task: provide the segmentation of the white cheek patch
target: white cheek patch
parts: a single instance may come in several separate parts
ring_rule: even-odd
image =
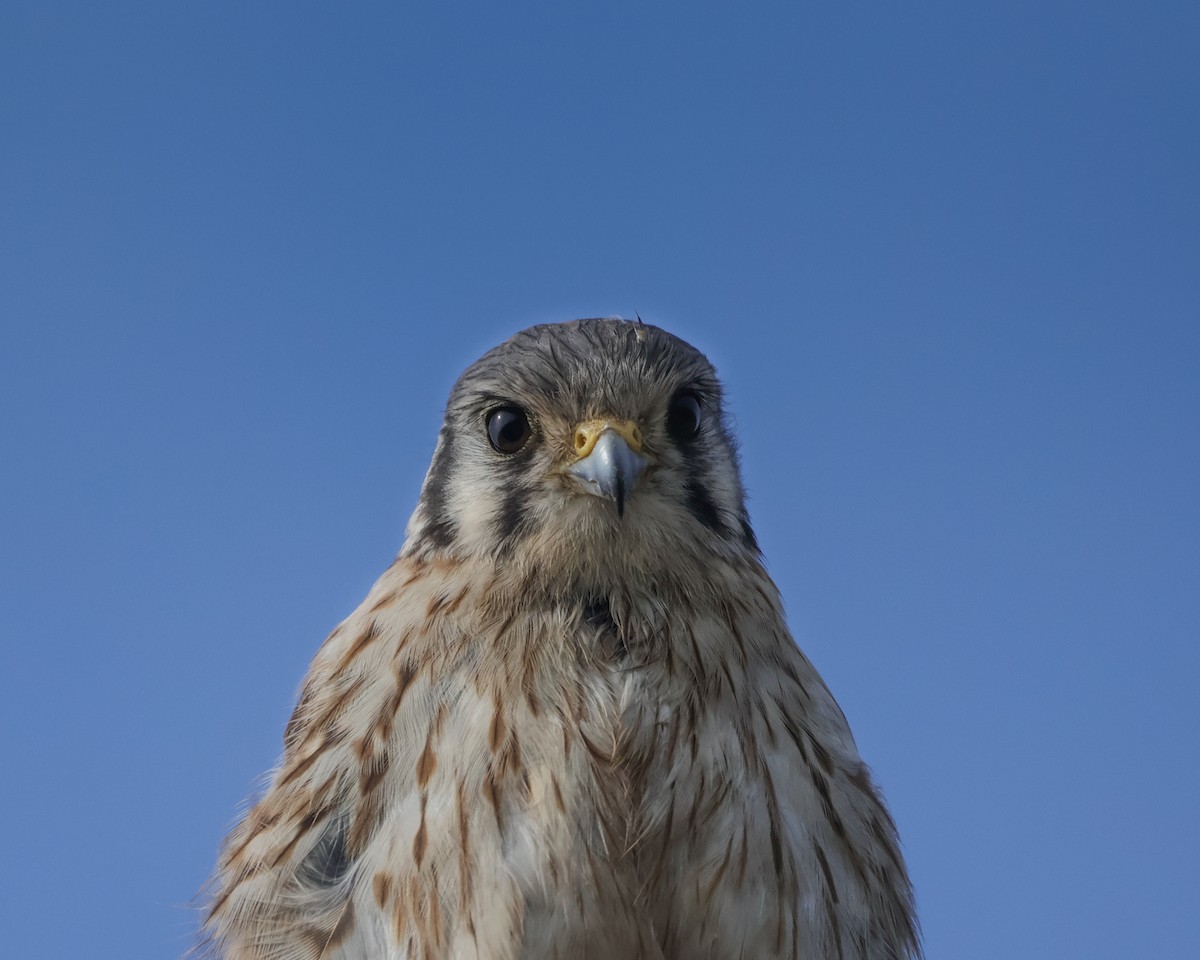
[[[466,552],[479,553],[486,551],[492,546],[495,536],[495,519],[502,507],[498,499],[504,492],[498,488],[493,464],[483,462],[477,457],[463,456],[457,463],[455,472],[448,485],[447,500],[449,510],[455,519],[457,541]]]
[[[446,451],[446,435],[444,429],[439,434],[430,466],[423,480],[421,494],[417,507],[411,516],[406,527],[406,537],[409,542],[418,536],[422,528],[436,519],[430,515],[426,498],[435,468],[448,455]]]
[[[465,449],[460,446],[446,490],[446,511],[454,519],[456,547],[464,552],[479,555],[495,550],[514,530],[514,524],[519,523],[524,534],[550,520],[560,502],[553,495],[553,484],[545,483],[545,475],[552,469],[548,459],[537,452],[516,462],[501,462],[487,450]]]

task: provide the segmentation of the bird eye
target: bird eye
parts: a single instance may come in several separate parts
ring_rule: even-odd
[[[521,450],[529,440],[532,433],[528,417],[524,410],[516,406],[502,406],[490,411],[487,416],[487,429],[489,440],[494,449],[503,454],[513,454]]]
[[[671,437],[678,441],[686,441],[694,439],[699,432],[702,420],[702,414],[699,399],[691,392],[681,392],[675,396],[670,405],[667,418],[667,430]]]

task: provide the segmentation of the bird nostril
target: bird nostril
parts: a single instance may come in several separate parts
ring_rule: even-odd
[[[574,442],[574,447],[577,452],[582,452],[586,446],[588,438],[586,433],[582,430],[580,430],[575,433]]]

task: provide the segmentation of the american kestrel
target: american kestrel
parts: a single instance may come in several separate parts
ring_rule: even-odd
[[[788,631],[777,590],[761,564],[714,368],[697,349],[653,325],[612,319],[591,319],[527,328],[467,368],[453,388],[433,458],[401,552],[353,614],[333,631],[316,655],[284,737],[284,755],[268,790],[227,839],[219,860],[207,928],[212,946],[230,960],[393,960],[563,958],[682,960],[912,958],[920,953],[911,891],[893,823],[859,755],[843,713]]]

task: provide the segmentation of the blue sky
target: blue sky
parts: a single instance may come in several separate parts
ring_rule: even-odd
[[[799,639],[839,697],[896,813],[915,880],[930,958],[1198,956],[1200,581],[1200,15],[1192,3],[795,4],[74,4],[10,0],[0,15],[0,631],[7,668],[0,672],[1,810],[8,827],[0,886],[6,956],[129,960],[176,956],[190,944],[194,897],[239,806],[274,760],[296,688],[319,641],[358,601],[401,543],[451,382],[469,360],[529,322],[637,312],[701,346],[724,374],[737,420],[753,518]]]

